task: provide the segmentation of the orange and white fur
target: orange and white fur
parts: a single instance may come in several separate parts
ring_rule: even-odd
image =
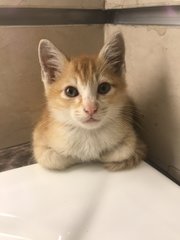
[[[120,33],[113,36],[113,38],[103,46],[98,56],[83,56],[69,59],[61,52],[48,40],[41,40],[39,44],[39,59],[41,67],[42,79],[44,84],[47,103],[41,119],[34,130],[33,139],[33,143],[34,155],[37,162],[46,168],[60,170],[67,168],[77,163],[97,161],[102,163],[108,169],[114,171],[132,167],[137,165],[145,156],[145,147],[139,138],[135,130],[133,120],[133,114],[131,102],[127,94],[125,78],[125,44],[122,36]]]

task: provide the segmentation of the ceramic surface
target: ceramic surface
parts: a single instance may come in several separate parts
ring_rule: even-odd
[[[0,173],[0,240],[97,240],[101,239],[106,240],[161,240],[179,240],[180,232],[180,225],[179,221],[180,211],[180,190],[177,185],[144,162],[140,166],[133,170],[111,173],[96,165],[80,165],[63,172],[54,172],[46,170],[37,165],[33,165]]]

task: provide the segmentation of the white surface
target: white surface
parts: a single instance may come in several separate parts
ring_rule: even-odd
[[[4,172],[0,174],[0,240],[14,240],[12,239],[24,240],[116,240],[180,240],[180,190],[177,185],[145,163],[142,163],[138,168],[127,171],[111,173],[96,165],[85,166],[81,165],[75,167],[67,171],[61,172],[53,172],[42,169],[39,165],[34,165]]]

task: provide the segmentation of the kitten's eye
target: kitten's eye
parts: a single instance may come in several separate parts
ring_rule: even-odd
[[[68,97],[75,97],[79,95],[79,93],[77,89],[78,88],[76,88],[72,86],[68,86],[67,88],[66,86],[65,93]]]
[[[101,83],[98,87],[98,93],[101,94],[105,94],[109,92],[111,88],[111,86],[108,82],[105,82]]]

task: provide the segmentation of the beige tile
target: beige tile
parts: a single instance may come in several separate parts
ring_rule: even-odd
[[[105,4],[105,8],[109,9],[112,8],[126,8],[143,7],[154,6],[158,6],[179,5],[180,3],[180,1],[178,0],[145,0],[106,0]]]
[[[56,8],[78,8],[82,9],[87,8],[91,9],[102,8],[100,9],[104,8],[104,0],[90,0],[92,1],[86,0],[52,0],[54,1],[46,0],[0,0],[0,7],[39,7],[44,8],[42,7]]]
[[[95,53],[99,50],[103,43],[103,25],[85,25],[83,26],[54,26],[32,27],[0,27],[0,96],[0,148],[15,145],[30,140],[32,129],[41,111],[41,109],[44,103],[43,92],[43,86],[40,79],[40,69],[37,56],[37,49],[38,43],[41,38],[47,38],[53,42],[56,46],[64,51],[68,55],[76,55],[84,53],[90,54]]]
[[[180,143],[180,63],[180,46],[179,42],[180,36],[180,28],[176,27],[128,26],[115,26],[107,25],[105,31],[106,39],[110,37],[115,31],[122,31],[125,37],[126,49],[127,78],[129,93],[135,100],[145,117],[143,134],[149,147],[149,158],[167,171],[175,176],[180,180],[179,170],[180,168],[180,153],[179,149]]]

